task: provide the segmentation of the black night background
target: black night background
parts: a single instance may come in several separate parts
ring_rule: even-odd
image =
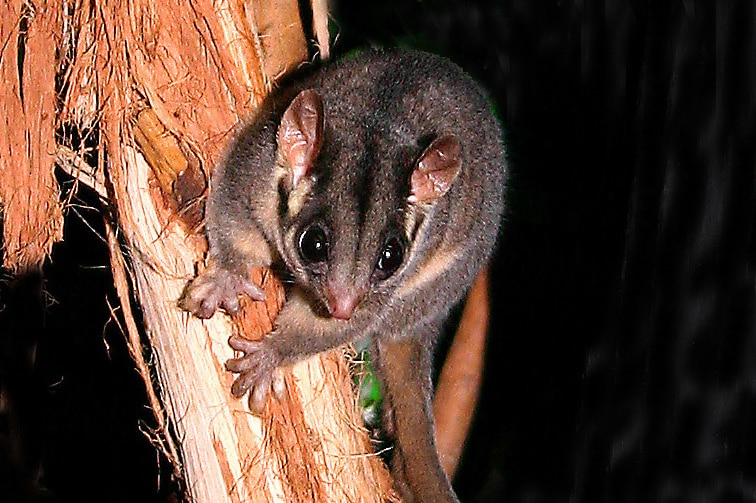
[[[485,378],[480,404],[455,485],[462,502],[756,502],[756,66],[756,6],[753,2],[525,0],[341,2],[331,6],[336,55],[367,45],[417,47],[450,57],[484,85],[506,129],[511,176],[506,221],[492,270],[493,301]],[[4,279],[0,288],[0,390],[13,408],[0,409],[0,502],[7,493],[23,501],[173,501],[170,470],[147,439],[154,425],[141,384],[109,308],[116,305],[97,198],[81,190],[66,216],[65,241],[57,246],[41,278]],[[59,176],[65,191],[71,181]]]

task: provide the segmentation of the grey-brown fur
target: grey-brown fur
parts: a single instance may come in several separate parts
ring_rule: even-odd
[[[218,307],[231,311],[238,309],[237,295],[246,293],[259,300],[262,292],[248,279],[249,267],[281,264],[294,276],[294,286],[270,336],[259,344],[233,338],[232,345],[246,354],[227,363],[228,369],[241,374],[232,388],[237,396],[251,390],[250,407],[258,411],[271,388],[278,389],[277,368],[364,336],[371,335],[396,442],[393,470],[406,501],[445,502],[457,501],[436,457],[432,429],[430,368],[433,343],[450,307],[462,297],[493,250],[503,209],[506,170],[500,129],[480,88],[457,66],[438,56],[412,51],[368,51],[325,66],[270,98],[231,143],[224,161],[216,168],[205,214],[210,251],[208,269],[188,286],[180,305],[199,316],[209,318]],[[328,258],[322,262],[306,261],[297,246],[304,229],[314,221],[319,230],[327,230]],[[400,267],[384,280],[375,267],[382,249],[406,245]],[[436,170],[428,177],[418,169],[418,160]]]

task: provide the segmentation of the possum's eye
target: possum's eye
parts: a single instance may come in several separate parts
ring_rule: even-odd
[[[402,264],[404,257],[404,242],[399,238],[395,236],[390,236],[385,242],[379,256],[375,269],[375,275],[378,280],[384,280],[393,275]]]
[[[315,264],[327,261],[329,253],[329,243],[328,234],[324,228],[318,224],[314,224],[307,227],[301,234],[298,241],[298,251],[300,256],[306,263]]]

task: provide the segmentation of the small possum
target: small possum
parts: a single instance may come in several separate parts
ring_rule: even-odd
[[[250,392],[250,409],[259,414],[271,389],[280,398],[283,387],[280,368],[369,334],[377,371],[384,390],[387,428],[395,438],[392,470],[405,502],[458,502],[437,458],[434,440],[431,372],[432,348],[451,307],[461,299],[494,249],[504,205],[506,170],[502,132],[483,91],[464,71],[446,59],[426,53],[402,50],[366,51],[325,65],[273,94],[238,132],[214,172],[206,210],[206,230],[210,245],[207,269],[188,285],[178,305],[201,318],[210,318],[219,307],[231,313],[238,311],[240,294],[260,301],[265,294],[250,278],[251,267],[281,265],[294,282],[272,332],[260,342],[232,336],[229,344],[243,355],[227,362],[226,369],[239,374],[231,389],[235,397]]]

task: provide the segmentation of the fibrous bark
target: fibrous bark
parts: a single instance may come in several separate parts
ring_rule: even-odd
[[[55,152],[54,119],[56,112],[55,78],[57,70],[56,47],[55,41],[62,32],[62,5],[58,2],[52,1],[42,6],[20,1],[4,0],[2,6],[3,14],[0,20],[0,79],[4,89],[0,96],[0,203],[3,232],[3,266],[14,272],[40,268],[55,242],[62,238],[62,206],[58,199],[58,190],[54,175]]]

